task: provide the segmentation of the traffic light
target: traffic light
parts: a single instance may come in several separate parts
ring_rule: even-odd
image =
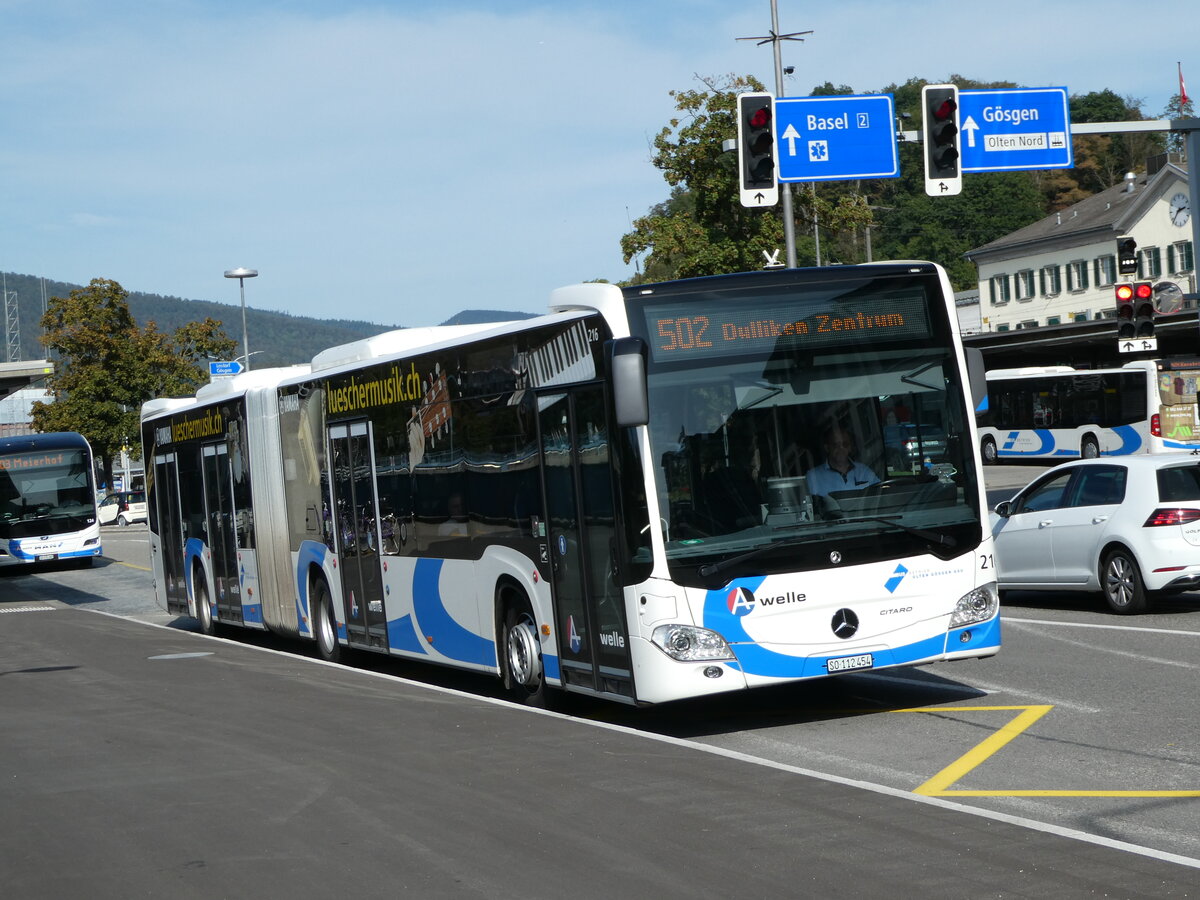
[[[1123,340],[1154,337],[1154,319],[1155,311],[1153,303],[1154,292],[1152,284],[1148,282],[1132,282],[1115,285],[1115,293],[1117,309],[1118,339]]]
[[[1138,267],[1136,250],[1137,246],[1136,241],[1131,237],[1118,237],[1117,242],[1117,273],[1123,275],[1136,274]]]
[[[962,176],[960,164],[958,103],[958,87],[952,84],[939,85],[927,85],[922,88],[923,141],[925,157],[925,183],[926,193],[932,196],[947,196],[962,193]]]
[[[1134,320],[1136,337],[1140,339],[1154,337],[1155,319],[1154,293],[1152,284],[1148,282],[1136,282],[1132,284],[1133,290]]]
[[[778,203],[778,190],[774,128],[774,97],[764,92],[740,93],[737,98],[738,158],[740,198],[742,205],[750,207],[772,206]]]

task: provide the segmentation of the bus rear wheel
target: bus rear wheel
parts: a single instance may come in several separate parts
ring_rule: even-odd
[[[315,630],[319,655],[323,660],[336,663],[341,660],[341,645],[338,640],[335,618],[333,614],[331,594],[324,578],[319,577],[313,580],[311,594],[312,614],[315,621]]]
[[[210,636],[215,634],[216,628],[209,601],[209,593],[207,584],[202,574],[197,573],[194,583],[194,588],[196,611],[202,633]]]
[[[1100,454],[1097,441],[1091,436],[1084,438],[1081,443],[1080,457],[1084,459],[1094,459],[1099,458]]]

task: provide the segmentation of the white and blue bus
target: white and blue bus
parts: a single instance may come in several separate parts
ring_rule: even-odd
[[[86,566],[102,553],[97,511],[92,451],[86,439],[74,432],[63,432],[0,437],[0,566],[15,566],[62,560],[77,560]]]
[[[987,403],[977,416],[983,462],[1093,458],[1200,448],[1200,418],[1197,411],[1197,381],[1200,376],[1200,360],[1192,359],[1136,360],[1118,368],[1076,369],[1065,366],[1002,369],[987,371]]]
[[[629,287],[586,283],[553,292],[549,314],[517,322],[402,330],[324,351],[304,367],[250,372],[204,387],[194,398],[151,400],[142,411],[154,578],[160,600],[172,611],[197,617],[206,632],[226,623],[313,640],[326,660],[356,648],[495,674],[515,698],[537,704],[562,691],[649,704],[856,671],[992,656],[1001,645],[995,573],[972,409],[982,397],[982,365],[973,398],[947,276],[930,262],[749,273]],[[814,496],[804,476],[823,461],[822,431],[833,420],[854,439],[858,460],[879,476],[869,487]]]

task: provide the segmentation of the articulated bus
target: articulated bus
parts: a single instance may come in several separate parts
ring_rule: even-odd
[[[1200,418],[1197,411],[1197,380],[1200,376],[1200,360],[1194,359],[1137,360],[1118,368],[1076,369],[1065,366],[990,370],[986,373],[988,401],[977,417],[981,454],[986,465],[1005,460],[1091,458],[1200,448]]]
[[[86,439],[74,431],[16,436],[0,438],[0,567],[63,560],[77,560],[85,566],[102,553],[97,511],[92,451]]]
[[[572,691],[633,704],[651,704],[841,673],[991,656],[1001,644],[995,574],[972,410],[982,397],[982,365],[973,399],[947,277],[930,262],[747,273],[631,287],[587,283],[554,291],[548,314],[518,322],[401,330],[324,351],[304,367],[250,372],[206,386],[193,398],[153,400],[142,411],[155,586],[169,610],[197,617],[206,632],[224,623],[309,639],[328,661],[356,648],[494,674],[514,698],[536,705]],[[832,420],[850,434],[879,481],[863,489],[813,494],[805,475],[824,460],[822,432]]]

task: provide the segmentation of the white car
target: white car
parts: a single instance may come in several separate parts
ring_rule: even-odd
[[[1180,453],[1081,460],[1064,464],[1043,473],[1011,499],[996,505],[992,520],[999,588],[1006,589],[1100,591],[1114,613],[1131,614],[1145,611],[1153,594],[1200,589],[1200,455]]]
[[[147,518],[146,494],[144,490],[137,491],[123,491],[110,494],[101,501],[97,509],[100,525],[118,524],[123,527],[136,522],[145,522]]]

